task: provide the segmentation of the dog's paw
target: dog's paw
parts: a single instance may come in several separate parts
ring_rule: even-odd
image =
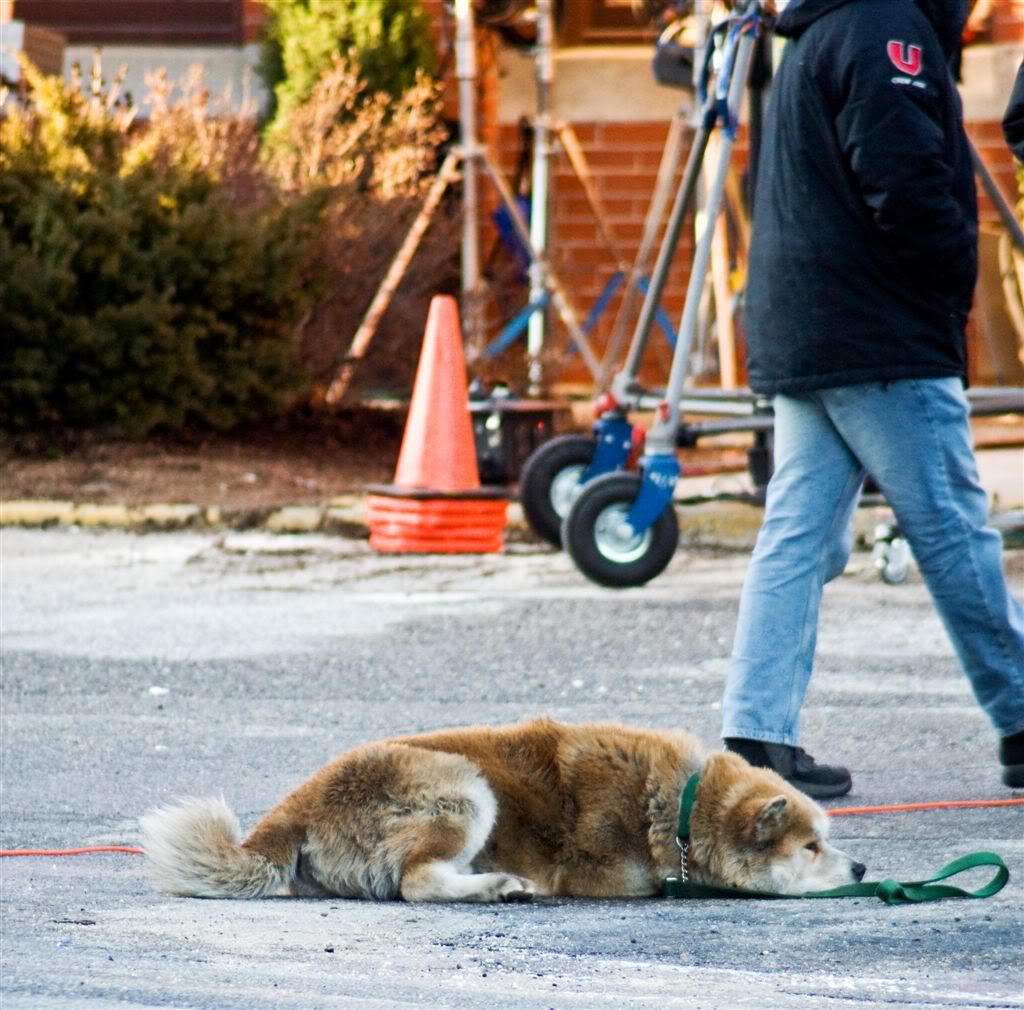
[[[536,891],[536,886],[532,881],[526,878],[508,874],[498,888],[498,896],[500,901],[507,903],[523,903],[533,901]]]

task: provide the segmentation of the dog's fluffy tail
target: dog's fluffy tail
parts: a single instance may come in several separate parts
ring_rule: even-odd
[[[290,880],[290,871],[273,863],[264,856],[241,846],[241,831],[238,819],[222,798],[184,800],[178,805],[155,809],[140,820],[143,845],[151,869],[161,887],[174,894],[210,898],[258,898],[280,893],[282,886]]]

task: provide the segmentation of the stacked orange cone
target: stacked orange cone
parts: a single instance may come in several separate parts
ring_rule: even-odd
[[[437,296],[432,299],[405,432],[393,485],[371,487],[366,502],[371,547],[385,553],[494,553],[502,550],[508,505],[502,490],[481,488],[470,414],[461,333],[456,302],[451,296]]]

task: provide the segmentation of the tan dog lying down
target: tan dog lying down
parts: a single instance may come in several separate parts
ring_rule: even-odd
[[[773,772],[753,768],[735,754],[716,752],[704,758],[696,740],[683,732],[648,731],[612,724],[571,725],[542,718],[512,727],[457,729],[367,744],[328,764],[271,810],[242,843],[237,819],[222,799],[195,800],[153,811],[142,820],[145,850],[159,883],[172,894],[250,898],[282,894],[424,901],[529,901],[534,894],[603,897],[656,895],[663,877],[680,872],[676,833],[680,793],[694,771],[702,775],[692,816],[689,872],[693,881],[793,894],[825,889],[860,880],[865,868],[828,844],[829,819],[821,808]]]

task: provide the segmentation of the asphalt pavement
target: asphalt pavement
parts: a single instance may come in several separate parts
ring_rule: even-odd
[[[151,806],[184,795],[224,794],[247,828],[286,791],[340,751],[369,739],[459,724],[508,722],[544,713],[567,720],[615,719],[646,726],[684,726],[712,744],[747,552],[681,550],[665,574],[646,588],[615,592],[587,584],[563,555],[523,542],[489,557],[381,557],[359,538],[208,531],[149,534],[72,529],[0,531],[3,654],[0,848],[51,848],[138,843],[138,816]],[[836,817],[832,832],[840,847],[868,864],[868,878],[920,879],[967,850],[992,849],[1008,860],[1012,879],[997,897],[893,908],[876,901],[555,901],[500,907],[280,899],[255,902],[183,899],[160,894],[147,879],[141,857],[124,854],[1,859],[0,1008],[116,1008],[444,1008],[501,1010],[635,1008],[1024,1008],[1024,807]],[[836,806],[1021,797],[1000,783],[994,733],[977,707],[916,573],[902,586],[885,586],[861,553],[825,596],[817,666],[806,708],[803,742],[815,756],[851,766],[855,791]],[[1024,552],[1008,552],[1007,568],[1019,594],[1024,588]]]

